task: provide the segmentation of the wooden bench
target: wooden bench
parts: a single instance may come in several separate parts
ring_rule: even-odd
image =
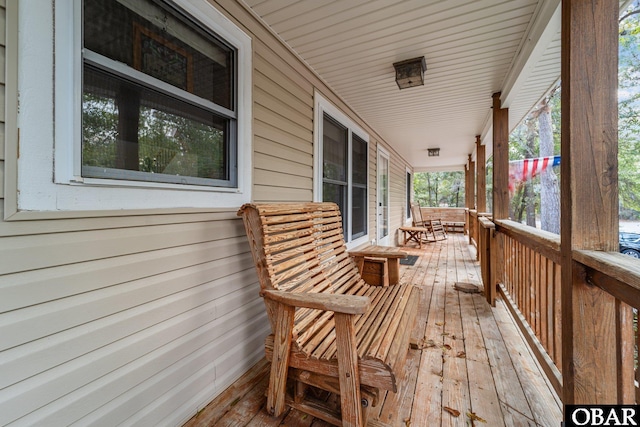
[[[267,409],[272,415],[280,416],[287,405],[336,425],[351,426],[365,426],[368,406],[376,406],[379,393],[386,390],[396,392],[408,351],[411,333],[417,312],[420,290],[412,285],[372,286],[365,283],[359,275],[357,266],[345,247],[339,208],[333,203],[299,203],[295,204],[246,204],[238,212],[243,218],[272,330],[265,343],[266,357],[271,363],[270,379],[267,395]],[[317,392],[339,395],[339,405],[331,405],[332,398],[316,399]]]
[[[464,232],[465,222],[465,208],[445,207],[421,207],[421,214],[424,219],[437,218],[441,221],[446,231]]]

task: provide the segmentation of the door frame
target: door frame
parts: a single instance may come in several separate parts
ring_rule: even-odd
[[[377,182],[376,186],[377,190],[376,207],[376,229],[377,245],[390,246],[390,225],[389,221],[390,215],[390,157],[389,152],[378,145],[377,154],[377,172],[376,176]],[[386,206],[382,206],[383,192],[383,183],[381,177],[381,166],[383,158],[386,162],[387,166],[386,195],[387,195]],[[387,233],[385,236],[381,237],[384,232],[383,221],[386,213],[387,221]]]

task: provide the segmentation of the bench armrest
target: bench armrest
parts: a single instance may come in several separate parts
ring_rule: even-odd
[[[349,255],[352,257],[364,257],[379,258],[383,258],[392,259],[397,258],[399,259],[407,257],[407,252],[384,253],[379,252],[357,251],[352,251],[354,252],[348,251]]]
[[[263,297],[286,305],[297,307],[302,307],[347,314],[363,314],[370,308],[370,301],[368,297],[351,295],[336,294],[302,293],[287,292],[272,290],[264,290],[260,293]]]

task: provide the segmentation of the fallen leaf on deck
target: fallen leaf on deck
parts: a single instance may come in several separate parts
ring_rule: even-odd
[[[463,351],[461,351],[455,356],[459,358],[464,358],[466,357],[466,353]]]
[[[457,410],[446,406],[445,406],[442,408],[453,416],[455,417],[459,417],[460,413],[461,412]]]
[[[410,348],[414,350],[421,350],[425,348],[435,347],[436,345],[434,341],[432,340],[428,340],[420,339],[419,341],[414,343],[414,342],[410,343]]]
[[[440,334],[443,336],[448,336],[449,334],[450,333],[445,333],[447,332]]]
[[[444,344],[443,347],[443,349],[450,350],[453,348],[450,345],[446,344]]]
[[[406,427],[410,427],[411,423],[410,419],[406,418],[408,419],[404,419],[404,422]]]
[[[474,421],[478,421],[483,423],[487,423],[487,421],[477,415],[473,412],[467,412],[467,416],[471,419],[473,425]]]
[[[447,323],[445,322],[436,322],[435,324],[438,326],[443,326]]]

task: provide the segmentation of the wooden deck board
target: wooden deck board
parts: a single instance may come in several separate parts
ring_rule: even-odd
[[[454,282],[480,283],[479,265],[475,260],[475,251],[468,246],[466,235],[450,233],[447,240],[426,244],[420,249],[405,246],[402,250],[420,257],[414,266],[401,266],[401,281],[422,286],[421,305],[412,335],[415,340],[422,340],[423,348],[409,350],[404,377],[400,379],[400,392],[383,395],[381,405],[371,410],[370,417],[392,426],[472,426],[468,414],[473,413],[488,422],[476,422],[475,426],[558,426],[561,420],[561,405],[532,356],[503,303],[498,299],[495,309],[490,307],[482,294],[466,294],[453,289]],[[268,382],[268,364],[262,361],[188,423],[185,427],[222,426],[256,426],[325,427],[329,424],[291,409],[277,419],[266,414],[264,393]],[[460,412],[458,417],[443,409],[444,405]]]

